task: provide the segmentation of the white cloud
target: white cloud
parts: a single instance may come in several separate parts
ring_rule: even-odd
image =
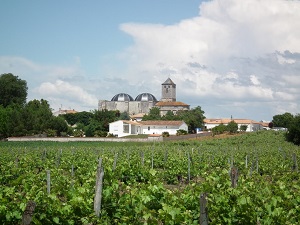
[[[293,86],[298,86],[299,88],[300,84],[300,70],[298,75],[288,75],[283,77],[283,80],[288,84],[286,85]]]
[[[61,80],[57,80],[53,83],[49,82],[45,82],[43,83],[37,88],[33,91],[43,98],[47,99],[50,98],[52,99],[52,104],[57,107],[61,105],[63,100],[63,102],[68,102],[68,104],[72,103],[77,106],[76,110],[81,110],[87,107],[93,108],[96,109],[98,100],[94,95],[90,94],[84,90],[80,87],[72,84]]]
[[[250,78],[251,81],[253,85],[260,85],[260,83],[258,79],[255,75],[251,75]]]
[[[292,102],[300,102],[300,91],[288,88],[289,83],[292,87],[300,82],[299,74],[300,70],[300,23],[300,1],[270,0],[261,1],[257,0],[214,0],[205,2],[200,5],[199,16],[181,21],[176,24],[165,26],[161,24],[136,24],[132,23],[122,24],[120,28],[133,37],[135,43],[126,50],[123,54],[124,59],[128,59],[129,66],[134,73],[128,75],[138,82],[145,79],[145,77],[139,77],[138,73],[151,74],[162,81],[169,76],[177,83],[178,91],[178,98],[183,97],[185,101],[201,105],[210,105],[212,101],[217,105],[222,105],[222,101],[226,101],[226,107],[232,106],[231,110],[237,110],[249,116],[250,110],[242,110],[241,102],[269,102],[269,104],[257,105],[257,114],[265,115],[263,111],[275,112],[278,105],[283,104],[287,111],[294,113],[300,110],[300,104]],[[150,85],[158,85],[154,83]]]
[[[238,113],[239,117],[270,120],[272,116],[281,112],[300,113],[300,104],[300,31],[300,1],[272,0],[212,0],[201,3],[198,16],[180,21],[173,25],[127,23],[121,24],[120,29],[132,37],[135,43],[116,56],[118,62],[103,63],[106,75],[100,74],[99,77],[91,78],[82,68],[80,57],[75,57],[73,62],[68,65],[45,65],[19,57],[0,57],[0,73],[11,72],[24,78],[35,92],[30,93],[31,98],[43,96],[48,97],[55,107],[65,101],[64,105],[69,106],[78,110],[84,105],[95,109],[97,105],[97,99],[110,99],[115,93],[126,92],[134,97],[141,92],[151,92],[160,100],[160,86],[169,76],[177,85],[177,99],[193,106],[200,105],[208,115],[225,117],[231,114]]]

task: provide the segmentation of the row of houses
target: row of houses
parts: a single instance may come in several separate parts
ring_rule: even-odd
[[[167,132],[171,135],[176,135],[177,130],[184,130],[188,131],[188,125],[183,121],[164,121],[160,120],[156,121],[127,120],[119,120],[109,124],[109,133],[119,137],[122,137],[130,135],[147,134],[162,134],[163,132]],[[238,124],[239,130],[242,125],[247,125],[246,132],[251,132],[266,129],[268,129],[268,123],[258,122],[253,120],[245,119],[204,119],[204,130],[210,130],[215,127],[221,124],[227,125],[232,120]],[[201,128],[197,131],[201,132]]]
[[[251,132],[266,129],[268,129],[269,122],[258,122],[253,120],[247,119],[204,119],[204,126],[206,130],[210,130],[215,127],[221,124],[227,125],[232,121],[233,121],[238,124],[238,128],[240,131],[241,126],[246,125],[247,127],[246,132]]]

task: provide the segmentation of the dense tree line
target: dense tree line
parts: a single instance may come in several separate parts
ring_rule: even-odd
[[[61,115],[57,117],[53,115],[49,103],[45,99],[37,100],[35,99],[26,103],[27,95],[27,82],[12,74],[10,73],[0,75],[0,139],[12,136],[31,136],[35,135],[56,136],[64,136],[68,135],[72,136],[106,136],[108,129],[109,123],[121,118],[128,118],[128,115],[114,111],[105,111],[83,112],[72,114]]]
[[[27,86],[27,82],[12,74],[10,73],[0,75],[0,139],[11,136],[21,136],[43,134],[61,135],[62,132],[67,132],[68,128],[67,124],[63,118],[59,117],[54,117],[51,111],[50,106],[47,101],[43,99],[39,100],[33,100],[26,103],[28,87]]]
[[[91,112],[80,112],[73,114],[69,114],[61,115],[67,122],[72,128],[68,133],[68,135],[78,136],[82,136],[84,135],[88,137],[92,137],[96,136],[99,137],[103,137],[107,136],[107,133],[109,129],[109,123],[121,119],[129,119],[129,116],[125,113],[121,113],[118,111],[99,110],[95,110]]]
[[[295,116],[290,113],[286,112],[286,113],[273,116],[273,119],[271,123],[274,128],[276,127],[287,128],[286,136],[286,140],[290,142],[292,142],[297,145],[300,145],[300,114],[295,115]]]

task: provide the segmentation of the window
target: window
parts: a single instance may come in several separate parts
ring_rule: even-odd
[[[123,124],[123,133],[129,133],[129,124]]]

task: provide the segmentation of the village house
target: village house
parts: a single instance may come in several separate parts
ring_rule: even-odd
[[[167,132],[171,135],[176,135],[178,129],[179,130],[183,130],[188,131],[188,127],[186,123],[183,121],[150,121],[152,120],[146,121],[139,121],[123,120],[119,120],[109,124],[109,133],[115,135],[113,136],[122,137],[130,135],[146,134],[150,135],[153,134],[157,134],[161,135],[163,132]]]

